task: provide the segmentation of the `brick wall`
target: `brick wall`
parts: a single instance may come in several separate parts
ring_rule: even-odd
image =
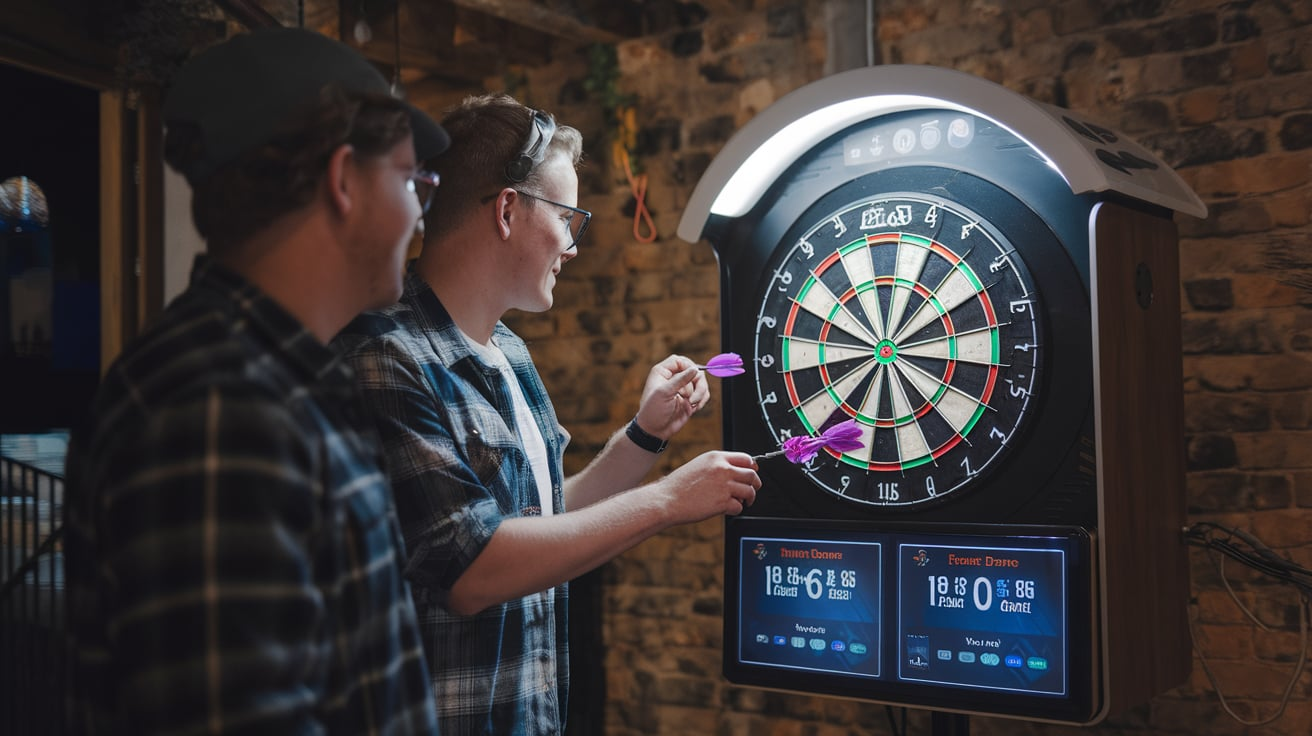
[[[1135,137],[1176,167],[1212,209],[1205,222],[1180,215],[1189,507],[1191,518],[1242,527],[1305,566],[1312,566],[1312,225],[1312,4],[1303,0],[877,0],[877,58],[885,63],[923,63],[960,69],[1090,116]],[[545,315],[515,315],[510,321],[529,341],[573,441],[566,463],[575,471],[631,416],[648,366],[671,351],[702,359],[718,352],[717,269],[710,245],[683,243],[674,234],[679,215],[702,171],[733,131],[782,95],[823,75],[832,39],[823,22],[835,5],[820,0],[648,3],[652,35],[619,45],[620,87],[637,97],[640,161],[650,178],[647,200],[661,238],[652,245],[635,242],[630,217],[634,206],[623,174],[610,159],[601,115],[582,87],[588,59],[570,50],[510,85],[510,90],[583,129],[592,163],[583,180],[582,204],[597,213],[579,257],[562,272],[555,308]],[[761,735],[887,733],[883,706],[732,687],[719,676],[722,561],[720,521],[666,532],[604,568],[605,733]],[[1195,549],[1193,575],[1198,640],[1234,710],[1248,719],[1273,713],[1300,651],[1298,596],[1231,563],[1234,589],[1272,631],[1257,629],[1231,601],[1211,561]],[[1233,734],[1247,731],[1224,713],[1197,660],[1190,683],[1084,733]],[[719,405],[713,402],[662,456],[664,470],[720,443]],[[1284,717],[1260,732],[1303,735],[1312,732],[1312,674],[1302,674]],[[978,717],[970,719],[976,734],[1061,733],[1077,729]],[[910,731],[928,733],[929,718],[913,710]]]

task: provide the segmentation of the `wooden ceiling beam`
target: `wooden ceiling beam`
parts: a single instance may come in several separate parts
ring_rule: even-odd
[[[580,43],[599,43],[614,44],[626,40],[624,36],[587,23],[576,17],[550,8],[540,3],[529,0],[451,0],[458,7],[487,14],[561,38]]]
[[[500,71],[501,58],[493,54],[463,53],[454,46],[454,7],[440,3],[417,3],[401,2],[399,24],[401,35],[399,61],[403,79],[414,76],[404,70],[420,70],[424,75],[467,83],[480,83],[487,77]],[[398,23],[394,5],[391,12],[362,19],[370,25],[371,40],[361,45],[354,37],[357,3],[353,0],[339,0],[340,17],[338,23],[342,41],[355,48],[367,58],[389,70],[397,64],[398,50],[394,41],[394,30]]]

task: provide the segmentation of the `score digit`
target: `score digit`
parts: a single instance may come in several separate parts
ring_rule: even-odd
[[[991,581],[985,577],[978,577],[974,582],[973,601],[976,608],[981,611],[987,611],[991,606],[993,594]],[[984,595],[981,598],[981,589]]]

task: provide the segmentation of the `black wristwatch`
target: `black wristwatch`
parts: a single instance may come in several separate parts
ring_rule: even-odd
[[[640,448],[649,452],[656,453],[661,453],[666,449],[668,442],[648,433],[639,426],[636,417],[627,425],[625,432],[627,437],[636,445]]]

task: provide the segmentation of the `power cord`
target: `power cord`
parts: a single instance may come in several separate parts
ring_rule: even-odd
[[[1191,545],[1205,548],[1216,567],[1227,592],[1237,605],[1252,622],[1265,631],[1272,631],[1270,627],[1257,618],[1240,600],[1231,586],[1224,568],[1224,560],[1228,557],[1286,584],[1294,586],[1300,595],[1300,654],[1275,714],[1256,721],[1245,720],[1232,710],[1199,646],[1193,616],[1189,620],[1190,631],[1199,660],[1225,711],[1238,722],[1246,726],[1262,726],[1273,722],[1281,717],[1285,711],[1295,686],[1300,678],[1307,660],[1309,624],[1312,619],[1312,572],[1279,555],[1251,534],[1238,529],[1225,527],[1209,522],[1197,522],[1184,530],[1185,540]]]

